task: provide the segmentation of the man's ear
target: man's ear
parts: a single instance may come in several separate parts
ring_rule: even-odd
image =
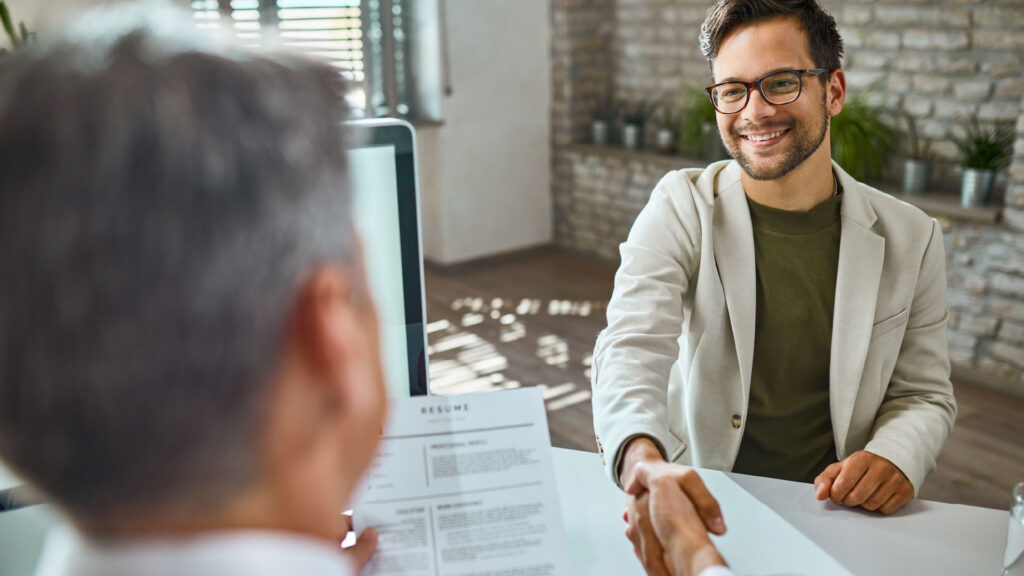
[[[840,113],[845,102],[846,90],[846,82],[845,75],[842,69],[838,68],[829,74],[828,94],[829,94],[828,103],[829,116],[834,116]]]
[[[307,369],[316,381],[327,385],[330,390],[323,390],[331,397],[343,390],[349,379],[350,364],[356,354],[354,347],[360,338],[360,332],[354,308],[355,288],[351,274],[339,266],[325,265],[313,271],[302,284],[296,304],[293,337]]]

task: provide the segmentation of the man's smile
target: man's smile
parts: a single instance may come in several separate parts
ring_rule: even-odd
[[[790,129],[784,128],[775,130],[768,132],[753,132],[739,135],[749,145],[753,147],[760,148],[771,146],[779,142],[789,133]]]

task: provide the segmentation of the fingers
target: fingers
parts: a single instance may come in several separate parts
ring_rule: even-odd
[[[910,502],[913,498],[913,490],[912,486],[905,486],[898,489],[878,510],[881,514],[888,515],[894,513],[900,508]]]
[[[680,486],[692,502],[705,526],[712,532],[720,535],[726,533],[726,528],[719,504],[707,488],[703,481],[695,470],[688,468],[680,474]]]
[[[860,506],[868,510],[876,510],[884,514],[891,514],[910,501],[913,497],[913,487],[900,470],[887,459],[867,451],[861,450],[851,455],[842,461],[829,466],[814,480],[817,500],[828,498],[837,503],[849,507]]]
[[[353,529],[353,522],[351,513],[343,513],[339,515],[335,530],[336,530],[335,537],[339,543],[343,542],[347,536]]]
[[[891,481],[894,487],[890,490],[891,494],[877,509],[881,514],[888,515],[894,513],[900,508],[910,502],[914,496],[914,489],[912,484],[897,469]]]
[[[874,462],[867,469],[858,481],[843,499],[842,504],[849,507],[860,506],[866,502],[882,489],[887,490],[879,495],[883,503],[891,493],[890,487],[895,488],[894,484],[890,483],[895,472],[890,466]]]
[[[361,573],[362,569],[370,560],[376,550],[378,541],[378,533],[372,528],[367,528],[357,536],[356,543],[345,550],[347,556],[356,567],[356,574]]]
[[[900,486],[900,479],[894,476],[889,476],[882,485],[881,485],[868,497],[864,499],[864,501],[858,504],[869,511],[875,511],[882,507],[898,490]]]
[[[843,467],[843,462],[837,462],[830,465],[820,474],[815,478],[814,483],[817,500],[822,501],[830,497],[833,484],[835,480],[839,475]]]
[[[690,498],[680,485],[686,483],[685,476],[677,478],[659,478],[652,481],[649,496],[649,506],[652,516],[651,520],[656,536],[660,539],[663,549],[662,559],[672,574],[699,574],[703,569],[700,558],[710,559],[710,555],[700,551],[714,551],[714,555],[721,559],[710,539],[707,527]],[[724,522],[720,528],[724,531]]]
[[[662,547],[654,531],[651,521],[649,509],[649,494],[645,493],[642,496],[629,498],[629,507],[627,515],[629,524],[626,531],[627,538],[632,542],[637,555],[649,576],[670,576],[664,564]]]
[[[641,536],[639,549],[642,563],[649,576],[670,576],[668,571],[664,563],[664,555],[662,547],[648,524],[648,528],[647,533]]]
[[[868,470],[868,463],[865,459],[859,458],[855,454],[845,459],[841,471],[832,484],[830,497],[833,502],[841,504]]]
[[[634,467],[626,489],[630,495],[628,509],[623,515],[629,524],[625,534],[633,544],[635,553],[650,576],[696,573],[685,568],[699,550],[712,550],[720,562],[721,560],[709,538],[708,531],[723,535],[726,529],[719,505],[695,470],[681,465],[662,462],[639,462]]]
[[[678,464],[641,462],[634,467],[632,479],[626,489],[627,494],[638,495],[659,485],[665,490],[680,488],[693,505],[708,530],[720,535],[726,533],[726,528],[719,505],[695,470]]]

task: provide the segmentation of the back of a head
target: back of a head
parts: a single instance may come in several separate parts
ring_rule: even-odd
[[[41,33],[37,45],[0,61],[0,458],[79,518],[213,504],[255,479],[262,409],[287,314],[300,277],[324,261],[349,263],[353,246],[339,122],[345,115],[339,76],[333,69],[294,58],[208,47],[184,15],[159,3],[107,8],[56,36]]]

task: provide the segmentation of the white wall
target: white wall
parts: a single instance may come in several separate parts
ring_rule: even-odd
[[[451,264],[552,242],[552,222],[550,188],[550,0],[446,0],[446,12],[450,72],[454,91],[442,101],[443,126],[418,128],[418,145],[425,258],[441,264]],[[24,20],[31,30],[39,30],[78,9],[104,3],[99,0],[7,0],[15,20]],[[172,0],[186,5],[186,0]]]
[[[99,5],[113,2],[117,0],[6,0],[14,21],[19,22],[24,21],[30,31],[36,31],[60,22],[73,13]],[[188,7],[188,0],[164,0],[173,3]],[[6,35],[0,31],[2,38],[0,45],[8,46]]]
[[[45,2],[45,10],[41,0],[5,0],[8,6],[16,29],[19,22],[24,22],[27,28],[33,32],[59,18],[67,12],[80,6],[90,4],[89,0],[54,0]],[[0,29],[0,46],[9,48],[9,41],[6,34]]]
[[[550,10],[548,0],[448,0],[446,8],[449,56],[453,93],[443,99],[443,126],[419,128],[420,169],[425,258],[441,264],[451,264],[552,242],[549,125],[550,81]]]
[[[422,249],[425,259],[440,263],[445,262],[444,231],[443,220],[444,198],[441,192],[441,164],[440,127],[421,126],[416,128],[416,134],[418,181],[420,192],[420,206]]]

